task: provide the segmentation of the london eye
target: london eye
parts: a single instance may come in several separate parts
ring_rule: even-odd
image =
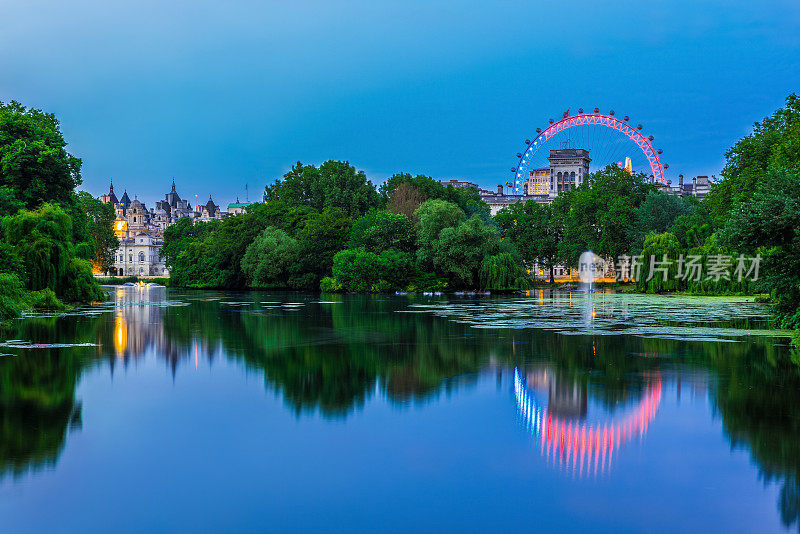
[[[515,176],[507,185],[511,186],[516,193],[521,193],[526,180],[542,170],[546,176],[553,151],[562,151],[566,149],[582,149],[587,151],[590,161],[589,172],[595,172],[613,164],[625,169],[632,173],[643,173],[651,178],[655,183],[666,184],[664,172],[669,166],[662,163],[660,157],[662,150],[653,147],[653,135],[645,135],[642,124],[633,124],[628,116],[618,117],[613,110],[604,115],[597,107],[592,112],[585,112],[581,107],[575,115],[566,110],[559,120],[549,119],[549,124],[544,128],[537,128],[534,137],[524,140],[524,150],[516,154],[519,163],[511,169]]]

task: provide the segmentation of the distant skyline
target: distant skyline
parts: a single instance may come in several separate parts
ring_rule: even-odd
[[[150,206],[170,190],[173,176],[179,193],[193,204],[212,198],[224,208],[249,187],[251,201],[259,199],[264,186],[282,176],[297,160],[315,165],[329,159],[347,160],[377,184],[396,172],[422,173],[438,179],[462,178],[492,189],[509,178],[524,139],[568,108],[615,110],[646,126],[670,167],[666,177],[719,174],[726,150],[764,117],[783,105],[786,95],[800,91],[800,3],[795,1],[755,2],[453,2],[449,1],[247,2],[228,3],[143,1],[135,3],[37,2],[0,3],[0,101],[14,100],[58,115],[70,152],[83,159],[83,189],[97,195],[107,192],[110,177],[119,196],[124,189]]]

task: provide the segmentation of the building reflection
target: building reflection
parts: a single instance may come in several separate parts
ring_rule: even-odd
[[[598,409],[596,415],[588,412],[587,385],[563,378],[551,365],[541,364],[522,370],[515,366],[514,373],[514,391],[518,413],[523,424],[537,440],[540,452],[550,463],[578,477],[593,476],[606,473],[610,468],[614,454],[628,442],[642,438],[647,431],[659,407],[661,400],[661,376],[657,372],[645,377],[643,391],[637,403],[630,409],[626,402],[621,409],[610,412]]]
[[[180,360],[189,358],[189,347],[185,344],[177,341],[166,333],[163,322],[163,315],[165,308],[171,305],[166,299],[166,289],[161,286],[133,285],[113,288],[114,312],[113,341],[113,357],[110,362],[112,372],[116,361],[126,366],[145,357],[148,352],[153,352],[160,358],[164,358],[174,375]],[[109,345],[106,341],[107,332],[102,330],[98,332],[98,344],[101,348]]]

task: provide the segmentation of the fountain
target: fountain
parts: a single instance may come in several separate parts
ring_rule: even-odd
[[[583,304],[583,316],[585,326],[594,328],[595,312],[592,296],[595,281],[603,276],[604,269],[603,260],[590,250],[581,254],[579,261],[579,277],[580,281],[579,288],[585,289],[586,294],[586,298]]]
[[[579,271],[580,287],[585,289],[588,294],[593,291],[594,282],[603,276],[604,266],[601,258],[590,250],[581,254],[579,261]]]

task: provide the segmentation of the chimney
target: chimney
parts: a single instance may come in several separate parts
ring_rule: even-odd
[[[497,187],[497,194],[502,196],[503,194],[503,185],[501,184],[500,183]]]

